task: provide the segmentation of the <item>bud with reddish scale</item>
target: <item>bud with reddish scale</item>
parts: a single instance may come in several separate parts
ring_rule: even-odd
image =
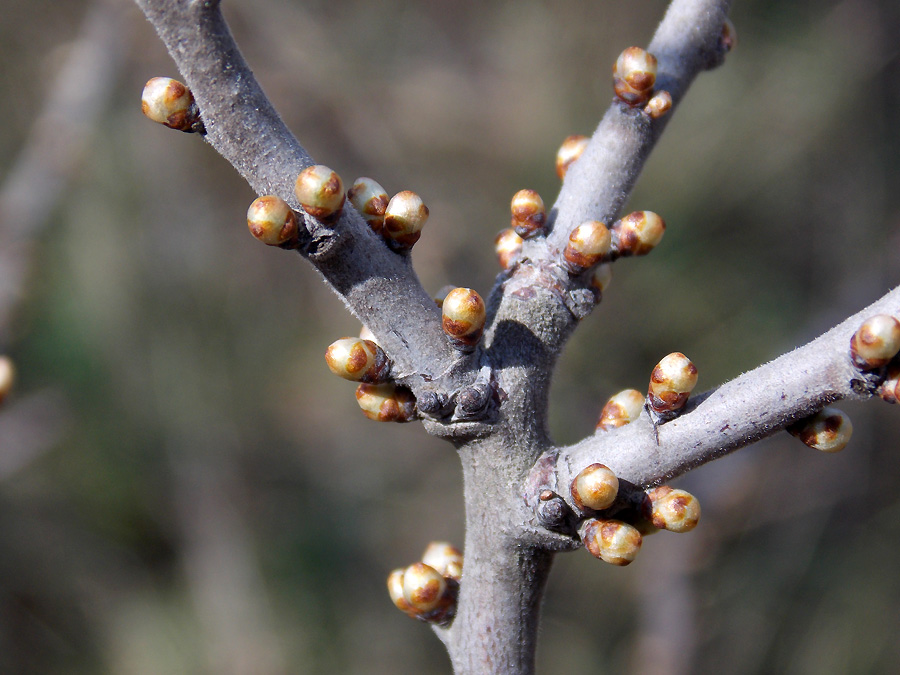
[[[11,359],[5,356],[0,356],[0,404],[8,396],[15,382],[15,368]]]
[[[900,363],[895,362],[889,365],[884,381],[878,389],[878,394],[884,401],[894,404],[900,402]]]
[[[312,165],[302,170],[296,179],[295,188],[295,194],[305,212],[314,218],[326,223],[334,222],[341,214],[345,198],[343,183],[339,175],[327,166],[321,165]]]
[[[347,197],[353,206],[361,215],[374,232],[381,233],[384,221],[384,216],[389,200],[388,196],[383,187],[371,178],[362,177],[357,179],[347,192]]]
[[[357,401],[364,414],[371,420],[382,422],[410,422],[417,417],[416,400],[412,393],[407,389],[389,382],[382,384],[360,384],[357,389],[356,394]]]
[[[154,77],[147,82],[142,93],[142,113],[151,120],[177,130],[190,133],[204,133],[203,123],[200,119],[200,114],[192,93],[185,85],[174,79],[163,77]]]
[[[426,549],[422,557],[422,562],[427,565],[433,568],[440,574],[445,577],[459,581],[462,576],[463,564],[464,560],[463,553],[457,548],[446,542],[431,542]]]
[[[658,119],[666,115],[674,104],[671,96],[668,91],[662,90],[652,96],[644,108],[644,112],[652,119]]]
[[[638,47],[629,47],[620,54],[613,68],[615,94],[621,100],[631,106],[644,105],[651,96],[656,79],[657,67],[657,59],[650,53]]]
[[[577,160],[581,156],[588,144],[589,140],[588,136],[578,135],[571,135],[564,140],[557,153],[556,160],[556,171],[560,180],[564,179],[570,165]]]
[[[862,370],[872,370],[887,365],[900,350],[900,322],[894,317],[883,313],[869,318],[864,322],[852,337],[850,343],[850,356],[856,366]]]
[[[392,571],[389,575],[387,581],[387,586],[391,600],[397,608],[411,616],[416,617],[418,613],[406,599],[403,594],[404,568],[399,568]]]
[[[429,216],[429,210],[420,197],[412,191],[402,191],[393,196],[386,207],[382,233],[388,243],[395,251],[402,252],[410,250],[421,236],[421,232]]]
[[[482,335],[486,317],[486,308],[483,300],[475,290],[467,288],[454,288],[444,299],[442,305],[442,328],[455,348],[461,351],[472,351]]]
[[[853,431],[852,423],[847,415],[838,409],[830,407],[825,407],[817,413],[788,427],[787,431],[799,439],[809,447],[828,453],[834,453],[844,449],[849,442]]]
[[[653,370],[651,374],[648,395],[648,403],[650,410],[663,419],[671,418],[685,405],[691,392],[696,385],[698,378],[698,371],[692,362],[682,353],[678,352],[667,355],[661,360]]]
[[[346,337],[335,341],[326,350],[325,359],[330,370],[335,374],[345,379],[353,381],[376,384],[384,382],[388,379],[391,366],[390,361],[382,349],[373,341],[352,337]]]
[[[298,219],[295,213],[285,201],[276,196],[267,195],[258,198],[251,203],[247,213],[247,221],[250,232],[256,239],[270,246],[278,246],[284,248],[295,248],[298,241]]]
[[[678,533],[687,532],[695,528],[699,521],[701,513],[699,502],[694,496],[683,490],[663,486],[647,492],[652,505],[651,521],[656,528]]]
[[[644,396],[636,389],[626,389],[612,396],[602,409],[596,429],[602,431],[606,431],[623,426],[630,423],[639,417],[644,404]]]
[[[563,256],[565,264],[569,272],[573,274],[578,274],[598,263],[609,252],[611,244],[611,235],[605,224],[599,221],[589,220],[576,227],[571,233]]]
[[[616,520],[609,520],[587,519],[582,524],[579,530],[579,534],[588,551],[596,557],[608,563],[619,566],[629,565],[636,557],[642,545],[642,536],[636,528],[626,523]]]
[[[523,239],[518,235],[514,229],[509,228],[500,232],[495,239],[495,251],[501,266],[504,270],[510,267],[514,259],[518,256],[521,251],[523,243]]]
[[[665,223],[659,215],[651,211],[638,211],[630,214],[614,224],[612,229],[613,243],[613,248],[619,256],[644,255],[650,252],[662,239],[665,229]]]
[[[546,210],[542,199],[536,191],[528,189],[524,189],[517,192],[511,200],[511,226],[520,237],[527,239],[542,233],[546,223]]]
[[[570,490],[574,504],[581,510],[589,509],[594,510],[602,510],[610,507],[617,497],[619,486],[618,478],[610,468],[600,463],[594,463],[581,470],[572,482]]]
[[[438,608],[444,596],[447,586],[447,581],[437,570],[422,562],[417,562],[406,568],[403,574],[403,596],[407,603],[418,613],[426,613]]]

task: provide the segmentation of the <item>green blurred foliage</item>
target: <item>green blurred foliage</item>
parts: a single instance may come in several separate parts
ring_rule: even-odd
[[[449,672],[438,640],[390,606],[383,582],[391,568],[411,563],[433,538],[462,542],[463,505],[454,451],[413,425],[376,425],[359,414],[351,386],[328,375],[321,356],[328,342],[360,328],[308,267],[293,254],[263,247],[245,233],[243,215],[254,194],[201,140],[154,126],[139,115],[138,96],[146,79],[177,73],[147,23],[131,8],[126,62],[96,132],[37,250],[11,348],[21,376],[12,404],[45,389],[63,392],[69,412],[57,443],[0,482],[0,671],[22,673],[396,673]],[[900,10],[893,1],[751,2],[734,3],[739,45],[723,67],[700,77],[668,127],[633,196],[632,206],[659,211],[669,224],[664,242],[649,258],[620,261],[604,301],[580,329],[561,362],[552,397],[553,430],[561,444],[590,433],[605,398],[626,386],[641,388],[658,358],[682,350],[699,366],[701,388],[712,387],[817,335],[900,281],[900,51]],[[413,256],[426,289],[457,283],[488,292],[496,272],[492,237],[508,223],[508,199],[518,188],[533,187],[550,202],[558,187],[552,158],[565,135],[591,132],[610,98],[609,68],[623,47],[648,42],[665,3],[496,2],[308,2],[228,0],[224,5],[238,41],[276,107],[313,156],[350,179],[371,174],[391,192],[411,188],[423,196],[433,215]],[[704,503],[704,524],[688,538],[652,536],[637,563],[623,570],[606,567],[581,552],[560,557],[549,589],[539,658],[543,672],[716,672],[745,673],[889,673],[900,656],[900,586],[892,569],[900,548],[900,485],[897,410],[875,402],[846,408],[855,422],[855,441],[839,456],[821,456],[784,436],[699,470],[682,481]],[[4,1],[0,3],[0,85],[6,105],[0,139],[0,181],[10,169],[88,4]],[[0,453],[16,453],[1,429]]]

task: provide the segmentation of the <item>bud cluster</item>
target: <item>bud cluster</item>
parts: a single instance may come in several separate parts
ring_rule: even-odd
[[[665,90],[653,91],[656,81],[658,62],[654,55],[639,47],[629,47],[620,54],[613,67],[613,86],[616,97],[631,107],[643,106],[643,112],[653,119],[658,119],[668,113],[672,106],[672,96]]]
[[[410,616],[425,621],[438,624],[448,624],[455,614],[458,594],[463,565],[463,554],[456,548],[445,542],[432,542],[426,549],[421,560],[407,567],[393,570],[388,577],[387,584],[389,594],[396,607]]]

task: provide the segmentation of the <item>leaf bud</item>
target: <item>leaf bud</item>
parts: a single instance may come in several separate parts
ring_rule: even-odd
[[[295,213],[285,201],[276,196],[268,195],[258,198],[251,203],[247,213],[247,224],[252,235],[258,240],[267,245],[291,248],[296,246],[298,238],[298,219]]]
[[[502,269],[507,269],[511,266],[512,262],[519,254],[522,248],[523,240],[511,227],[500,232],[495,239],[495,250]]]
[[[453,290],[444,298],[442,306],[442,328],[454,346],[461,351],[471,351],[480,339],[485,324],[486,310],[484,302],[479,294],[475,290],[461,287]]]
[[[191,91],[182,82],[166,77],[154,77],[147,82],[143,90],[141,108],[144,115],[153,121],[183,132],[196,132],[200,133],[204,131],[198,108]]]
[[[418,613],[426,613],[438,608],[447,588],[447,581],[437,570],[422,562],[417,562],[406,568],[403,574],[403,596],[407,603]]]
[[[326,362],[330,370],[335,374],[347,380],[376,384],[384,382],[388,379],[391,365],[390,361],[382,349],[373,341],[352,337],[346,337],[335,341],[327,349],[325,355]]]
[[[656,80],[657,66],[657,58],[640,47],[629,47],[620,54],[613,68],[614,90],[617,97],[624,102],[631,106],[643,105],[650,97]]]
[[[878,394],[884,401],[894,404],[900,402],[900,363],[894,362],[888,366],[884,382],[881,385],[878,390]]]
[[[698,524],[701,514],[699,502],[694,496],[684,490],[663,486],[647,492],[652,504],[651,520],[654,527],[677,533],[683,533],[692,530]]]
[[[401,191],[390,199],[385,210],[382,233],[390,245],[397,251],[405,251],[411,249],[421,236],[421,231],[429,216],[429,210],[420,197],[412,191]]]
[[[733,50],[737,45],[737,36],[735,27],[733,23],[730,19],[726,18],[722,28],[721,34],[719,40],[720,45],[723,51],[727,53]]]
[[[0,356],[0,403],[9,395],[15,381],[15,368],[11,359],[6,356]]]
[[[567,269],[573,274],[578,274],[597,263],[609,252],[611,244],[611,235],[605,224],[599,221],[589,220],[576,227],[571,233],[563,255]]]
[[[577,474],[571,485],[571,492],[574,504],[580,509],[603,510],[612,505],[618,493],[619,485],[617,477],[609,467],[599,463],[595,463],[586,467]]]
[[[417,413],[415,397],[409,390],[389,382],[382,384],[360,384],[356,391],[357,402],[365,415],[372,420],[382,422],[409,422],[416,418]]]
[[[847,415],[838,409],[830,407],[825,407],[817,413],[788,427],[788,432],[798,438],[809,447],[828,453],[834,453],[844,449],[849,442],[853,431],[852,423]]]
[[[642,545],[642,536],[635,527],[618,520],[608,520],[588,519],[582,524],[579,533],[588,551],[596,557],[608,563],[619,566],[629,565],[636,557]]]
[[[340,216],[345,199],[345,195],[342,180],[338,174],[325,165],[313,165],[307,167],[300,172],[295,182],[295,194],[305,212],[314,218],[326,223],[333,222]]]
[[[464,559],[463,554],[459,549],[446,542],[431,542],[426,549],[422,557],[422,562],[427,565],[433,568],[444,577],[453,579],[457,581],[461,580]]]
[[[524,189],[516,192],[511,201],[511,226],[520,237],[527,239],[542,233],[546,223],[546,210],[542,199],[536,191],[528,189]]]
[[[597,266],[592,274],[590,283],[598,302],[601,298],[603,293],[612,281],[612,265],[608,263],[604,263]]]
[[[384,221],[384,216],[389,199],[387,194],[383,187],[371,178],[362,177],[357,179],[347,192],[347,197],[353,206],[361,215],[374,232],[381,233]]]
[[[387,586],[390,598],[397,608],[412,616],[416,616],[418,612],[414,609],[406,599],[403,594],[404,568],[399,568],[392,571],[387,578]]]
[[[625,389],[611,397],[603,407],[596,428],[597,430],[608,431],[630,423],[639,417],[644,404],[644,396],[636,389]]]
[[[661,360],[653,370],[651,374],[648,395],[648,403],[650,408],[657,413],[670,414],[680,410],[686,403],[691,392],[696,385],[698,377],[698,371],[692,362],[683,354],[679,352],[675,352],[668,355]]]
[[[662,239],[665,229],[665,223],[659,215],[651,211],[637,211],[616,222],[612,229],[614,241],[613,248],[620,256],[639,255],[644,255],[650,252]]]
[[[869,318],[864,322],[852,337],[850,343],[850,356],[856,366],[862,370],[870,370],[886,366],[900,350],[900,322],[894,317],[883,313]]]
[[[672,96],[668,91],[663,90],[654,94],[650,99],[644,108],[644,112],[652,119],[658,119],[666,115],[672,107],[673,103]]]
[[[564,140],[557,153],[556,158],[556,171],[559,178],[563,180],[568,170],[569,166],[581,156],[588,144],[589,138],[583,135],[570,135]]]

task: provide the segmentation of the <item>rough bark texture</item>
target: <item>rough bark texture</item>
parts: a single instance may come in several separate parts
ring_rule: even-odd
[[[692,401],[684,415],[657,427],[646,416],[615,432],[598,434],[568,448],[555,448],[547,431],[548,390],[556,360],[570,335],[596,302],[586,274],[570,274],[563,265],[561,252],[572,229],[587,219],[615,221],[668,118],[653,120],[641,111],[614,100],[580,160],[572,166],[550,215],[548,232],[525,242],[521,256],[498,279],[488,301],[488,324],[481,345],[468,356],[453,350],[440,329],[440,313],[419,283],[407,257],[390,251],[350,207],[332,227],[307,218],[303,253],[353,312],[373,331],[395,364],[394,376],[431,402],[424,420],[429,432],[446,438],[458,448],[463,468],[467,519],[465,562],[456,618],[449,627],[436,628],[458,673],[533,673],[541,598],[555,552],[580,547],[573,519],[549,530],[538,516],[540,491],[556,491],[575,510],[567,487],[578,470],[598,460],[612,467],[625,484],[638,488],[654,485],[771,434],[836,399],[870,397],[878,378],[860,374],[848,360],[848,338],[868,313],[900,313],[900,291],[893,292],[817,340]],[[199,103],[209,142],[241,173],[258,193],[276,194],[298,209],[293,190],[296,173],[313,162],[272,109],[234,44],[215,2],[136,0],[160,34]],[[696,75],[722,61],[720,38],[728,0],[674,0],[648,49],[660,60],[657,88],[669,91],[676,107]],[[474,398],[485,404],[465,407]]]

